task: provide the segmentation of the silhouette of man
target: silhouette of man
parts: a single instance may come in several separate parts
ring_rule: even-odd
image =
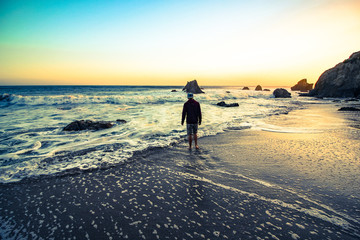
[[[192,145],[192,139],[194,138],[195,145],[196,149],[200,149],[197,143],[197,135],[198,125],[201,125],[202,117],[200,105],[198,102],[193,99],[193,93],[187,93],[188,101],[184,103],[182,114],[182,119],[181,124],[183,125],[186,117],[187,131],[189,145],[189,149],[191,149]]]

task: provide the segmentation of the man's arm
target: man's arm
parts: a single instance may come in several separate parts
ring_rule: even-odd
[[[185,118],[186,114],[185,103],[183,107],[182,116],[181,125],[185,124],[184,123]]]
[[[201,125],[202,120],[202,116],[200,104],[199,104],[198,108],[199,114],[199,125]]]

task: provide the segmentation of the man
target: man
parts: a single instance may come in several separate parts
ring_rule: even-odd
[[[182,119],[181,123],[183,126],[184,122],[186,116],[187,130],[187,132],[189,145],[189,149],[191,149],[192,145],[192,140],[194,136],[195,145],[196,149],[200,149],[197,143],[197,135],[198,125],[201,125],[202,117],[200,105],[198,102],[193,99],[193,93],[187,93],[188,101],[184,103],[182,114]]]

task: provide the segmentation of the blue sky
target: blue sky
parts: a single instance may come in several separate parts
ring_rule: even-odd
[[[218,85],[219,81],[227,85],[291,85],[302,78],[307,78],[314,83],[322,72],[348,57],[351,53],[358,50],[360,39],[360,2],[353,0],[309,0],[295,1],[275,0],[235,1],[105,1],[38,1],[1,1],[0,10],[0,84],[114,84],[137,85],[180,85],[189,80],[196,78],[205,85]]]

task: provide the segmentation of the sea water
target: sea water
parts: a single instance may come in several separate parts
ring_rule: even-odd
[[[135,86],[1,86],[0,94],[0,183],[16,182],[23,179],[40,177],[108,167],[124,163],[132,157],[134,153],[156,147],[167,147],[185,140],[186,134],[185,126],[181,126],[181,116],[183,104],[187,99],[181,87]],[[301,108],[303,104],[313,100],[299,97],[294,92],[292,98],[286,99],[275,99],[271,91],[264,91],[244,90],[234,87],[210,87],[204,89],[205,94],[196,94],[194,98],[200,102],[203,115],[203,120],[198,133],[199,137],[215,135],[224,131],[266,127],[263,120],[274,114],[286,114],[292,110]],[[63,131],[63,127],[76,120],[110,121],[115,124],[112,128],[96,131],[79,131],[67,132]],[[238,103],[240,107],[231,108],[216,106],[221,101],[228,103]],[[125,120],[126,123],[115,122],[119,119]],[[289,129],[277,129],[273,128],[277,131],[288,131]]]

